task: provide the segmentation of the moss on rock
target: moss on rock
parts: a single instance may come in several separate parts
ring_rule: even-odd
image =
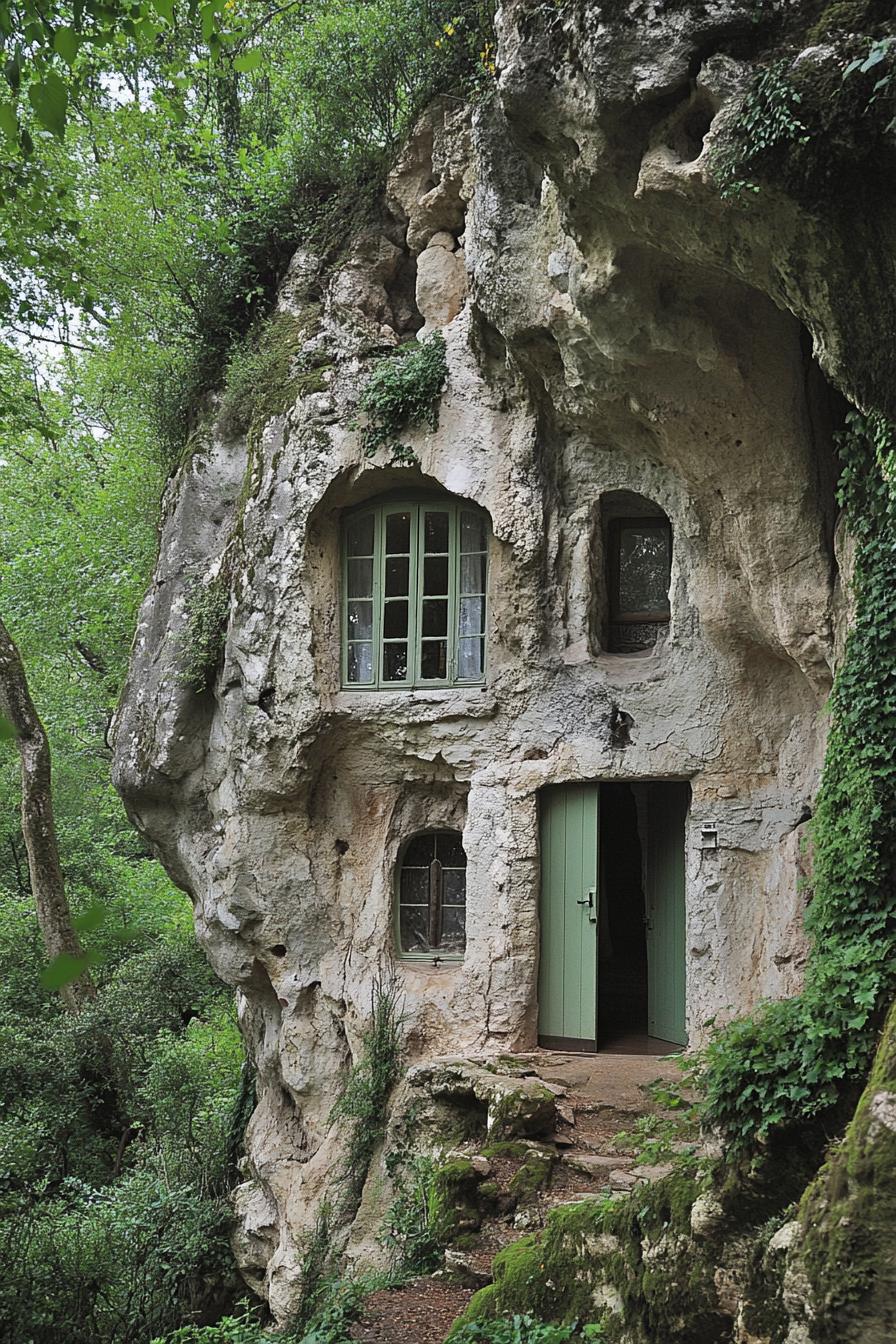
[[[806,1276],[819,1311],[813,1328],[818,1344],[842,1344],[851,1339],[865,1338],[861,1323],[869,1317],[883,1319],[896,1299],[896,1252],[893,1245],[896,1226],[896,1004],[889,1013],[869,1081],[847,1131],[804,1196],[799,1209],[800,1238],[794,1254],[794,1263]]]

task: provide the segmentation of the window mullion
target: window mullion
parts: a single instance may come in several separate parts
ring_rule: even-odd
[[[374,514],[373,618],[374,686],[379,690],[382,685],[382,666],[383,660],[382,633],[383,613],[382,606],[384,585],[382,580],[384,565],[384,519],[383,510],[377,509]]]
[[[429,874],[429,942],[431,949],[438,949],[441,944],[442,924],[442,866],[438,859],[434,859],[430,865]]]
[[[421,652],[419,632],[422,628],[422,613],[420,609],[423,587],[420,571],[423,563],[423,546],[422,531],[424,524],[424,508],[415,504],[412,515],[410,571],[409,584],[409,657],[408,662],[409,684],[415,688],[421,681]]]
[[[452,685],[457,679],[456,657],[457,653],[457,636],[459,573],[460,561],[460,538],[459,533],[460,517],[457,505],[452,505],[449,514],[449,566],[448,618],[446,660],[448,680]]]

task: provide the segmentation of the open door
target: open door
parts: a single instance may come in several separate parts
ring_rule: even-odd
[[[597,1049],[597,977],[599,790],[598,784],[572,784],[546,788],[541,795],[541,947],[539,977],[539,1041],[544,1047],[590,1052]]]
[[[645,872],[645,906],[647,942],[648,1000],[648,1033],[652,1037],[682,1045],[687,1045],[685,998],[685,873],[684,852],[685,824],[690,792],[689,785],[657,782],[647,785],[647,838]]]

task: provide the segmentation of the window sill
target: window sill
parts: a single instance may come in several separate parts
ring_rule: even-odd
[[[497,712],[497,699],[487,686],[477,686],[406,690],[342,689],[333,695],[333,708],[360,718],[376,719],[393,717],[419,719],[432,719],[458,717],[489,718]]]
[[[455,970],[463,966],[464,962],[464,956],[451,956],[439,957],[437,961],[432,956],[397,953],[395,958],[401,966],[410,969],[442,973]]]

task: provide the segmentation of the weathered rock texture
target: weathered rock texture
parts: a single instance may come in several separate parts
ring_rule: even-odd
[[[358,1044],[376,974],[394,965],[406,998],[410,1059],[531,1046],[537,1033],[538,790],[572,780],[689,778],[693,790],[687,837],[687,1002],[691,1042],[700,1041],[705,1022],[798,989],[802,956],[801,836],[819,776],[828,692],[844,607],[835,558],[831,395],[821,369],[857,400],[864,393],[862,365],[849,354],[871,321],[856,290],[851,237],[772,190],[747,204],[722,202],[708,168],[709,151],[751,73],[750,51],[759,45],[755,0],[715,0],[707,5],[506,5],[501,12],[497,94],[473,111],[437,105],[421,123],[393,171],[381,228],[367,228],[327,278],[306,254],[295,257],[279,305],[303,329],[303,367],[318,371],[294,404],[245,442],[214,433],[168,486],[158,567],[142,612],[127,689],[115,725],[115,775],[132,817],[195,904],[197,931],[218,974],[239,989],[243,1029],[258,1070],[259,1103],[247,1137],[252,1180],[240,1191],[245,1269],[281,1315],[298,1294],[300,1248],[337,1161],[328,1114]],[[492,519],[488,676],[485,689],[370,693],[339,689],[339,519],[344,508],[385,490],[427,484],[478,502]],[[670,629],[651,656],[626,658],[602,651],[601,496],[629,490],[661,506],[675,531]],[[393,869],[401,840],[416,829],[462,828],[469,867],[468,947],[463,964],[433,966],[396,960],[392,932]],[[408,432],[420,467],[363,459],[351,418],[370,359],[423,327],[445,333],[450,373],[437,432]],[[233,575],[227,642],[211,688],[199,694],[182,684],[188,584]],[[633,720],[627,746],[611,731],[620,711]],[[700,849],[701,825],[718,826],[718,850]]]

